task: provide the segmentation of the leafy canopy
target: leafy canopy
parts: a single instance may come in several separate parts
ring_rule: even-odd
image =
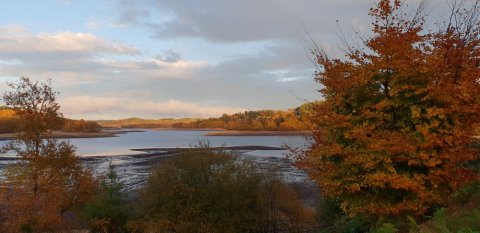
[[[0,153],[11,150],[15,152],[21,161],[10,165],[6,168],[4,174],[6,178],[0,186],[0,201],[1,205],[0,212],[0,229],[10,232],[50,232],[68,229],[75,226],[70,224],[67,214],[90,198],[94,185],[94,181],[90,170],[85,169],[75,153],[75,147],[66,141],[59,141],[48,137],[61,121],[61,115],[56,98],[57,93],[53,91],[50,82],[43,83],[33,82],[28,77],[22,77],[18,83],[10,83],[10,90],[3,95],[3,99],[7,106],[15,111],[20,131],[13,140],[0,149]]]
[[[337,200],[345,213],[350,216],[362,215],[376,217],[387,216],[422,215],[434,206],[445,205],[450,195],[460,187],[479,177],[467,163],[478,158],[478,152],[471,146],[474,140],[473,131],[480,121],[480,49],[479,1],[473,1],[472,5],[455,4],[450,17],[438,31],[426,31],[422,11],[425,6],[421,3],[413,15],[404,14],[401,0],[381,0],[369,11],[372,18],[372,37],[362,39],[363,46],[356,48],[352,46],[347,47],[345,59],[333,59],[320,49],[314,49],[313,53],[319,68],[316,74],[316,81],[324,86],[321,92],[326,101],[317,103],[315,119],[320,128],[314,134],[314,144],[300,159],[299,164],[308,170],[310,175],[318,184],[325,197]]]

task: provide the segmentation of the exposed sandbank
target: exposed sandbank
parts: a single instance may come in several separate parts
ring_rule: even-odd
[[[230,130],[227,130],[223,131],[218,131],[206,133],[203,135],[208,136],[308,136],[312,134],[312,131],[246,131]]]
[[[101,130],[103,131],[95,132],[72,132],[58,131],[54,131],[51,136],[51,138],[63,139],[74,138],[93,138],[112,137],[116,137],[118,133],[119,134],[122,134],[130,132],[144,132],[142,131],[114,131],[108,130],[110,131]],[[0,134],[0,141],[3,140],[9,140],[14,139],[16,134],[14,133],[3,133],[5,134]]]

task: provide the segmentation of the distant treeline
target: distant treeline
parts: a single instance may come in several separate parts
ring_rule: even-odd
[[[242,113],[237,113],[230,115],[225,114],[218,118],[200,119],[193,122],[186,123],[184,122],[180,122],[173,125],[174,128],[222,128],[230,130],[280,130],[284,131],[295,130],[312,130],[314,127],[311,121],[311,114],[314,103],[308,103],[294,109],[286,110],[270,110],[250,111],[246,111]]]
[[[102,128],[173,128],[184,129],[191,128],[195,129],[212,128],[221,128],[231,130],[250,130],[254,131],[265,130],[290,131],[299,130],[312,130],[314,127],[310,120],[314,103],[308,103],[293,109],[285,110],[270,110],[248,111],[229,115],[225,114],[218,118],[199,119],[193,118],[185,118],[175,119],[171,118],[157,119],[152,119],[130,118],[118,120],[109,120],[91,121],[64,119],[63,124],[58,127],[58,130],[73,132],[96,132]],[[14,111],[4,107],[0,107],[0,133],[12,133],[16,131],[17,118]]]
[[[174,124],[183,123],[188,123],[196,121],[198,119],[189,118],[185,118],[175,119],[171,118],[157,119],[152,119],[130,118],[125,119],[115,120],[104,120],[96,121],[101,127],[108,128],[172,128]]]
[[[70,132],[98,132],[102,127],[93,121],[77,120],[63,119],[63,123],[58,126],[57,130],[65,131]],[[4,107],[0,107],[0,133],[13,133],[17,132],[17,126],[19,123],[18,117],[14,110]]]
[[[171,119],[173,118],[157,119],[158,120],[148,119],[132,118],[117,120],[108,120],[96,121],[101,126],[107,128],[173,128],[184,129],[191,128],[195,129],[200,128],[221,128],[231,130],[279,130],[283,131],[304,130],[311,130],[314,128],[310,120],[314,103],[308,103],[294,109],[286,110],[270,110],[248,111],[229,115],[225,114],[218,118],[199,119],[191,118]]]
[[[100,125],[93,121],[87,121],[82,119],[78,120],[64,119],[64,123],[62,128],[61,129],[62,131],[73,132],[98,132],[102,128]]]
[[[16,119],[14,111],[5,107],[0,106],[0,133],[11,133],[15,131],[15,127],[17,119]]]

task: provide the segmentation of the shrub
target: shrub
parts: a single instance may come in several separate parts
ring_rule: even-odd
[[[154,170],[146,186],[140,193],[139,202],[141,217],[129,223],[130,229],[134,232],[266,232],[274,230],[287,230],[291,232],[302,232],[309,227],[314,226],[313,211],[305,209],[295,193],[277,177],[261,172],[250,162],[224,152],[215,152],[206,147],[193,149],[170,159]]]
[[[123,183],[120,180],[116,172],[114,165],[110,163],[108,171],[99,183],[98,192],[94,201],[85,205],[84,214],[89,223],[92,232],[107,233],[118,233],[125,232],[125,227],[128,217],[128,212],[126,208],[126,193],[122,190],[125,188]]]

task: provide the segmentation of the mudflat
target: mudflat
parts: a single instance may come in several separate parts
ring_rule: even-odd
[[[122,133],[126,133],[123,131],[109,131],[89,132],[70,132],[58,131],[54,131],[51,136],[51,138],[91,138],[110,137],[114,137],[118,134]],[[0,141],[3,140],[10,140],[15,138],[16,134],[14,133],[2,133],[4,134],[0,134]]]
[[[230,130],[226,130],[224,131],[220,131],[210,132],[203,134],[206,136],[308,136],[312,134],[312,131],[246,131]]]

